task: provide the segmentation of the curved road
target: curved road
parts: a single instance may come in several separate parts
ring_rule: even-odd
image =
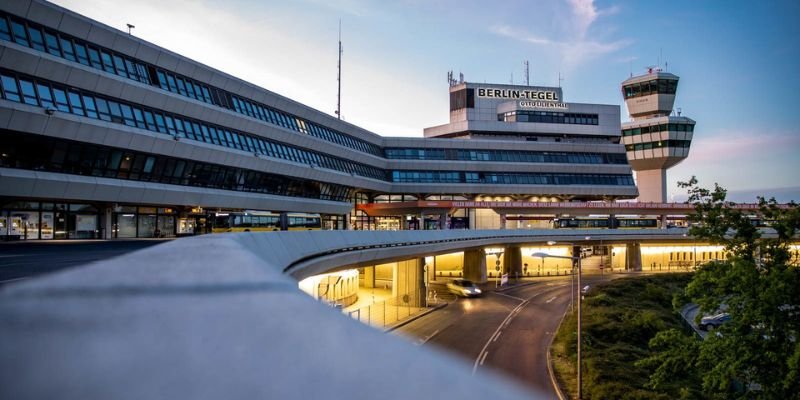
[[[547,370],[547,352],[551,339],[570,303],[570,278],[554,278],[500,292],[487,292],[482,298],[460,299],[446,307],[416,320],[394,331],[394,333],[410,338],[418,345],[433,345],[454,353],[466,359],[473,367],[473,373],[478,376],[487,369],[492,369],[552,398],[557,398]],[[586,279],[589,284],[608,277],[598,276]]]

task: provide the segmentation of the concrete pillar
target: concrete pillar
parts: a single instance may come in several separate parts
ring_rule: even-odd
[[[113,230],[113,222],[112,218],[113,208],[109,207],[104,208],[103,221],[103,239],[111,239],[113,235],[112,228]]]
[[[402,215],[401,218],[402,230],[409,230],[409,220],[408,215]]]
[[[364,278],[363,287],[368,288],[374,288],[375,286],[375,268],[374,266],[370,266],[368,267],[364,267]]]
[[[508,274],[510,279],[513,279],[519,276],[522,276],[522,255],[520,246],[507,246],[503,254],[503,266],[504,268],[503,273]]]
[[[393,273],[393,279],[392,296],[397,305],[404,306],[421,307],[425,306],[426,296],[424,282],[424,258],[416,258],[410,260],[400,261],[394,264]]]
[[[446,211],[439,214],[439,229],[442,230],[447,230],[448,228],[448,214]]]
[[[350,217],[350,214],[345,214],[343,215],[344,225],[344,229],[346,230],[350,230],[352,229]]]
[[[506,214],[500,214],[500,229],[506,229]]]
[[[650,170],[636,170],[636,181],[639,192],[638,202],[646,202],[665,203],[666,201],[667,188],[666,183],[666,169],[654,169]]]
[[[424,213],[420,213],[419,217],[418,228],[420,230],[426,230],[425,218],[425,214]]]
[[[667,215],[665,214],[660,216],[660,228],[662,229],[666,229],[667,227]]]
[[[468,208],[470,209],[467,209],[468,221],[468,226],[470,230],[472,230],[476,229],[476,222],[477,216],[476,209],[472,208]]]
[[[626,270],[631,271],[642,271],[641,258],[641,246],[636,243],[631,244],[626,244]]]
[[[614,214],[610,214],[609,217],[609,227],[610,229],[614,229],[618,228],[619,223],[618,222],[615,215]]]
[[[487,280],[487,274],[486,255],[482,249],[464,250],[464,273],[463,275],[465,279],[478,283],[485,283]]]

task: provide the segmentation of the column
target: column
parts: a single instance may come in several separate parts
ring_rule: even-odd
[[[641,258],[641,248],[638,243],[626,244],[626,270],[631,271],[642,271]]]
[[[113,234],[112,229],[113,231],[113,223],[112,219],[113,207],[106,207],[104,210],[102,221],[103,220],[102,227],[103,225],[103,239],[111,239]]]
[[[402,215],[401,218],[402,230],[409,230],[409,217],[411,216],[406,215]]]
[[[439,214],[439,229],[441,230],[445,230],[449,229],[448,226],[448,214],[446,211]]]
[[[472,230],[476,229],[476,222],[477,216],[476,209],[472,208],[468,208],[470,209],[467,209],[468,221],[468,226],[470,230]]]
[[[350,214],[345,214],[343,215],[344,225],[344,229],[346,230],[350,230],[352,229],[350,217]]]
[[[506,214],[500,214],[500,229],[506,229]]]
[[[506,246],[503,256],[503,266],[504,268],[503,273],[508,274],[510,279],[514,279],[522,275],[522,255],[520,246],[517,245],[513,246]]]
[[[477,283],[485,283],[487,280],[487,276],[486,255],[482,249],[464,250],[464,278]]]
[[[366,288],[374,288],[375,286],[375,267],[373,266],[368,266],[370,267],[365,267],[363,268],[364,272],[364,278],[363,287]]]
[[[425,307],[424,266],[424,258],[416,258],[410,260],[400,261],[394,264],[393,273],[393,279],[392,296],[397,305],[415,307]]]
[[[666,229],[668,224],[667,221],[667,215],[665,214],[660,216],[660,228],[662,229]]]

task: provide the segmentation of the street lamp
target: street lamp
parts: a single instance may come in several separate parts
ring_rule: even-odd
[[[580,292],[578,293],[577,322],[577,398],[580,400],[582,397],[581,348],[581,309],[582,311]],[[581,287],[581,256],[561,256],[551,255],[547,253],[538,252],[532,254],[532,256],[545,258],[545,257],[566,259],[577,260],[578,270],[578,291]],[[547,244],[552,246],[558,242],[552,241],[548,241]],[[568,244],[575,247],[575,243],[562,242],[562,244]],[[591,236],[586,236],[585,240],[590,240]]]

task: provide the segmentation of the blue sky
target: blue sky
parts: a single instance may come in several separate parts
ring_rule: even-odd
[[[668,171],[668,191],[679,201],[681,192],[674,183],[696,174],[704,186],[717,182],[730,190],[736,201],[752,201],[756,192],[775,196],[780,200],[800,200],[800,120],[791,94],[800,93],[800,40],[800,1],[672,1],[668,2],[567,0],[517,1],[373,1],[351,0],[259,1],[149,0],[128,1],[92,0],[59,0],[55,2],[119,29],[132,22],[139,37],[331,114],[336,106],[337,23],[342,20],[344,45],[342,114],[347,121],[385,136],[422,136],[423,128],[448,122],[447,70],[464,73],[467,81],[499,83],[523,82],[523,60],[530,60],[532,84],[557,85],[560,71],[566,101],[619,104],[627,117],[618,84],[631,74],[643,73],[646,66],[658,64],[681,77],[675,107],[697,122],[690,158]]]

